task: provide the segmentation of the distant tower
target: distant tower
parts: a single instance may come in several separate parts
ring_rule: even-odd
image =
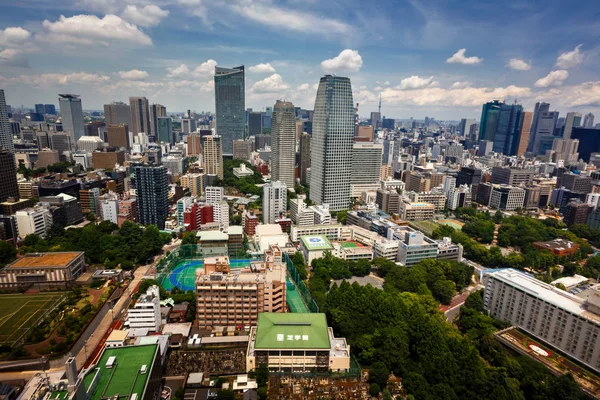
[[[291,102],[277,101],[274,107],[272,117],[272,123],[271,146],[272,150],[271,157],[271,176],[272,181],[281,181],[289,188],[293,188],[295,184],[295,166],[296,130],[295,111],[294,106]]]
[[[5,97],[4,90],[0,89],[0,146],[6,149],[9,153],[14,154],[13,135],[11,129],[11,125],[9,121],[7,107]]]
[[[78,139],[84,135],[84,120],[82,108],[82,103],[79,95],[71,94],[59,94],[59,100],[61,119],[63,127],[63,131],[67,132],[71,138],[71,143],[76,143]]]
[[[166,220],[169,212],[168,194],[169,190],[167,178],[167,170],[164,166],[139,164],[134,166],[133,169],[135,176],[136,193],[138,205],[139,219],[140,224],[148,225],[151,224],[155,225],[160,229],[164,229]]]
[[[381,94],[380,96],[378,108],[378,111],[381,116]]]
[[[245,78],[244,65],[238,67],[232,68],[215,67],[214,83],[215,91],[216,125],[216,133],[222,137],[222,142],[223,153],[229,155],[233,155],[233,141],[236,140],[244,139],[245,127]]]

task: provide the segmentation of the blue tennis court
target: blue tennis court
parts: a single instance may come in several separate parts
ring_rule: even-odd
[[[175,286],[182,291],[195,290],[196,274],[197,269],[203,268],[203,260],[195,260],[191,261],[183,261],[177,264],[177,265],[169,274],[162,284],[163,288],[168,291],[172,290]],[[230,265],[231,269],[236,269],[250,266],[250,259],[239,259],[237,260],[230,260]]]

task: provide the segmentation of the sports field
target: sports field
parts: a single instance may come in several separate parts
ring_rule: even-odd
[[[305,313],[309,312],[301,297],[293,283],[288,279],[286,290],[286,301],[289,306],[292,313]]]
[[[183,261],[177,264],[175,268],[169,273],[162,283],[162,287],[166,290],[169,291],[176,287],[181,290],[186,291],[191,290],[195,290],[196,274],[196,270],[199,268],[203,268],[203,260],[194,260],[192,261]],[[230,260],[230,265],[231,269],[236,269],[250,266],[250,259],[239,259],[237,260]]]
[[[440,224],[447,225],[455,229],[456,230],[461,231],[464,224],[462,222],[452,219],[444,219],[442,220],[438,220],[437,223]]]
[[[32,295],[16,294],[6,294],[0,295],[0,344],[5,345],[12,345],[28,332],[30,328],[34,327],[40,318],[53,309],[63,300],[66,294],[57,292],[55,293],[41,293]]]
[[[439,227],[438,226],[435,222],[427,220],[424,220],[420,221],[414,221],[410,223],[410,225],[414,225],[414,227],[424,233],[425,235],[430,236],[434,230],[435,230]]]

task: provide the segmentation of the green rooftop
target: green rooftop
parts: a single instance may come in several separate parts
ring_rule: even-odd
[[[344,248],[357,248],[360,246],[355,242],[347,241],[349,242],[340,242],[340,245]]]
[[[315,250],[329,250],[333,249],[333,247],[328,239],[323,235],[310,235],[306,236],[302,236],[301,239],[304,245],[304,247],[310,251]]]
[[[261,313],[258,320],[256,338],[254,349],[330,349],[330,344],[327,323],[325,314],[321,313]]]
[[[135,392],[138,399],[142,399],[146,385],[150,375],[158,346],[157,344],[152,344],[148,345],[130,346],[114,348],[107,348],[103,353],[95,369],[89,372],[84,379],[86,390],[89,390],[96,374],[100,374],[95,387],[88,398],[90,400],[101,400],[118,394],[124,398],[130,398]],[[110,357],[115,357],[115,361],[112,368],[107,368],[106,365]],[[142,374],[140,370],[143,365],[146,365],[146,373]]]

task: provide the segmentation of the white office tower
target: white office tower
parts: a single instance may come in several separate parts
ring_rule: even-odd
[[[9,121],[7,108],[4,90],[0,89],[0,146],[8,150],[9,152],[14,154],[14,150],[13,137],[11,129],[11,125]]]
[[[71,138],[71,143],[76,143],[80,137],[84,136],[84,118],[82,108],[82,103],[79,95],[71,94],[59,94],[59,101],[61,120],[64,132],[67,132]]]
[[[278,100],[274,106],[272,118],[271,149],[271,177],[273,181],[281,181],[289,188],[294,188],[295,184],[295,162],[296,132],[295,109],[293,103]]]
[[[113,223],[118,224],[118,214],[119,210],[118,205],[118,196],[114,193],[110,193],[101,201],[102,219],[104,221],[109,221]]]
[[[224,196],[224,188],[222,187],[209,186],[205,188],[205,199],[206,203],[210,204],[218,202],[223,200]]]
[[[379,182],[381,173],[383,147],[381,144],[365,143],[354,143],[352,149],[351,197],[360,197],[366,191],[376,191],[379,186]]]
[[[160,304],[159,287],[155,285],[147,289],[146,294],[142,294],[136,302],[134,308],[128,310],[128,314],[126,324],[132,329],[147,329],[151,332],[159,332],[161,325],[161,315]]]
[[[218,224],[220,229],[224,230],[229,227],[229,204],[225,201],[219,201],[212,203],[213,211],[213,219],[214,223]]]
[[[350,78],[327,75],[320,80],[315,103],[313,121],[313,133],[311,143],[311,158],[310,199],[317,204],[329,204],[332,211],[348,210],[350,199],[350,185],[352,169],[352,151],[355,113]]]
[[[263,186],[263,224],[272,224],[282,215],[286,215],[287,201],[287,186],[281,181],[269,182]]]
[[[579,127],[581,123],[582,114],[575,112],[569,112],[566,117],[564,129],[563,134],[563,139],[570,139],[571,137],[572,129],[575,127]]]
[[[446,176],[444,180],[443,186],[443,190],[444,194],[448,197],[448,193],[456,188],[456,177]]]

